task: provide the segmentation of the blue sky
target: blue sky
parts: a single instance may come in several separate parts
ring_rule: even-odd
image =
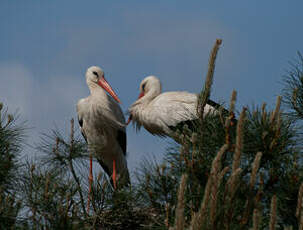
[[[303,44],[302,15],[303,1],[206,1],[57,1],[26,1],[0,0],[0,100],[9,106],[10,111],[18,110],[31,128],[28,132],[28,143],[39,141],[39,134],[47,132],[56,125],[63,131],[67,131],[70,118],[76,118],[75,105],[79,99],[87,96],[89,92],[85,83],[84,73],[89,66],[98,65],[104,69],[107,79],[121,98],[123,111],[137,98],[139,83],[145,76],[153,74],[161,79],[164,91],[183,90],[198,93],[203,84],[207,70],[208,56],[216,38],[223,38],[223,44],[219,52],[211,99],[228,102],[233,88],[238,92],[238,109],[245,105],[267,103],[272,108],[276,97],[281,91],[281,81],[290,60],[295,59],[297,50],[303,52]],[[139,133],[128,127],[128,137],[129,167],[134,169],[144,156],[153,154],[161,158],[169,141],[152,136],[143,130]]]

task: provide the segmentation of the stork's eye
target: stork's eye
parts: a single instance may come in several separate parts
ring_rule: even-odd
[[[142,86],[142,90],[144,91],[145,90],[145,86],[146,84],[145,82]]]
[[[98,77],[99,77],[97,72],[95,71],[93,71],[93,74],[97,76]]]

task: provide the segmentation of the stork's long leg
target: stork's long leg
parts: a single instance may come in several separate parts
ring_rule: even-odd
[[[89,181],[89,190],[88,199],[87,208],[87,212],[89,212],[90,203],[92,188],[93,175],[92,172],[92,154],[90,154],[90,164],[89,179],[88,177]]]
[[[116,189],[116,162],[117,161],[113,160],[113,175],[112,173],[113,181],[114,189]]]

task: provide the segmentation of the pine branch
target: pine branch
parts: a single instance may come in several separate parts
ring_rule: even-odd
[[[177,230],[183,230],[184,228],[185,221],[184,218],[184,205],[185,207],[184,195],[187,178],[187,175],[186,174],[182,175],[179,189],[178,194],[178,202],[176,210],[175,219],[175,223],[176,221],[174,229]]]
[[[241,112],[239,120],[237,124],[237,130],[236,143],[234,157],[233,156],[232,172],[235,172],[238,168],[240,164],[240,159],[243,147],[243,128],[245,116],[246,110],[246,108],[243,108],[242,112]]]
[[[218,173],[221,167],[221,166],[220,162],[223,155],[226,151],[228,147],[227,145],[223,145],[217,155],[214,159],[212,163],[211,173],[208,179],[205,189],[202,203],[199,210],[192,218],[190,229],[194,230],[199,229],[203,226],[205,218],[206,218],[206,211],[208,204],[211,192],[211,189],[214,182],[214,180]]]
[[[83,212],[86,218],[87,214],[85,208],[85,206],[82,191],[81,184],[79,178],[78,178],[74,169],[72,160],[73,160],[72,156],[74,143],[74,119],[71,119],[71,125],[70,142],[70,154],[68,159],[69,167],[74,178],[77,184],[78,191],[80,198],[82,209]]]
[[[209,59],[208,70],[204,87],[199,96],[198,102],[197,105],[197,114],[198,114],[201,121],[203,120],[204,112],[204,108],[210,96],[211,88],[213,81],[214,72],[215,68],[215,62],[219,48],[222,43],[222,41],[221,39],[217,39],[212,49]]]
[[[270,217],[269,229],[272,230],[276,229],[275,228],[277,216],[277,198],[275,194],[272,198],[271,202]]]

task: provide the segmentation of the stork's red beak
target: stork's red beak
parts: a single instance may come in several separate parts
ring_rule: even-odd
[[[141,92],[138,98],[139,99],[144,96],[144,92]]]
[[[106,80],[105,80],[104,76],[103,78],[102,76],[98,82],[98,86],[99,85],[110,94],[113,98],[114,99],[119,103],[121,103],[121,102],[117,95]]]
[[[132,114],[131,113],[127,121],[126,125],[127,125],[131,122],[132,118]],[[141,92],[138,98],[139,99],[144,96],[144,92]]]
[[[127,125],[131,122],[132,118],[132,114],[131,113],[127,121],[126,125]]]

